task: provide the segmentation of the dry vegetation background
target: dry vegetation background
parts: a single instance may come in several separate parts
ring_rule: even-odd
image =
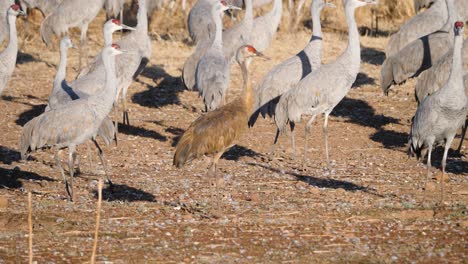
[[[465,156],[455,157],[451,151],[448,163],[447,206],[438,208],[439,186],[433,178],[428,196],[423,201],[423,189],[426,170],[424,165],[406,155],[407,136],[416,106],[413,95],[415,80],[394,88],[388,97],[383,96],[378,85],[380,66],[384,59],[383,51],[388,39],[385,34],[393,32],[413,13],[411,2],[386,0],[378,7],[383,35],[376,38],[361,36],[362,54],[361,72],[353,89],[333,113],[330,124],[332,171],[325,170],[323,138],[321,130],[322,118],[313,127],[305,168],[301,167],[303,146],[303,122],[297,128],[298,159],[293,160],[288,136],[280,137],[276,160],[270,160],[268,153],[276,129],[271,120],[260,120],[220,161],[219,168],[225,182],[219,201],[222,209],[221,217],[213,217],[213,191],[205,174],[208,164],[201,159],[179,170],[171,166],[175,142],[192,121],[201,114],[202,104],[196,93],[184,90],[180,77],[183,64],[195,47],[188,45],[184,14],[177,5],[172,11],[156,11],[152,18],[153,56],[146,69],[129,89],[131,126],[121,126],[119,145],[104,148],[115,186],[114,193],[104,188],[97,258],[100,263],[440,263],[464,263],[466,259],[468,221],[466,217],[468,188],[467,173],[468,163]],[[95,222],[97,180],[104,174],[93,154],[94,166],[89,165],[85,147],[79,148],[83,160],[82,173],[75,178],[75,202],[69,202],[51,151],[36,152],[28,162],[20,162],[17,146],[22,126],[44,109],[59,59],[57,51],[47,49],[37,34],[41,16],[36,11],[26,33],[28,39],[21,47],[17,68],[0,102],[0,263],[25,263],[28,257],[27,192],[33,192],[33,258],[40,263],[82,263],[90,260]],[[279,34],[266,53],[270,61],[255,60],[251,66],[253,86],[275,65],[299,51],[310,38],[311,30],[307,26],[292,34],[288,33],[288,14],[285,10]],[[331,61],[345,49],[347,39],[343,13],[340,9],[324,11],[324,63]],[[102,12],[90,26],[90,54],[98,53],[102,46],[101,28],[106,16]],[[241,77],[237,65],[232,67],[232,79],[227,101],[240,93]],[[70,50],[68,79],[75,78],[78,61],[78,53]],[[360,25],[370,27],[371,11],[367,6],[357,14]],[[435,176],[439,175],[441,151],[434,153]],[[20,20],[18,26],[21,38],[25,32]],[[72,39],[78,42],[79,32],[73,30]],[[304,24],[308,25],[309,15],[303,13]]]

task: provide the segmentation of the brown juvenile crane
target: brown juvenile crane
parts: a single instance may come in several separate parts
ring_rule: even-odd
[[[231,102],[215,110],[206,113],[195,120],[185,132],[182,136],[177,145],[173,161],[173,165],[180,168],[187,162],[205,155],[212,155],[212,163],[208,174],[216,176],[216,169],[218,160],[226,150],[233,146],[243,133],[248,127],[248,121],[253,109],[253,91],[249,81],[247,68],[253,56],[264,56],[260,53],[252,46],[246,45],[238,49],[236,58],[241,68],[243,77],[243,90],[241,95]]]

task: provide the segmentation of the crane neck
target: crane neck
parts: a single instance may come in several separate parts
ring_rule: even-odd
[[[279,17],[280,18],[281,18],[282,10],[282,0],[274,0],[273,7],[271,11],[273,14],[274,15]]]
[[[147,9],[146,0],[140,0],[138,1],[139,7],[137,15],[137,24],[138,22],[136,29],[139,32],[145,33],[145,35],[148,31],[148,18]]]
[[[315,39],[322,39],[322,31],[320,17],[321,10],[317,10],[313,9],[311,10],[312,22],[313,32],[312,36],[311,41]]]
[[[448,32],[450,33],[450,36],[452,36],[451,31],[450,31],[453,27],[454,22],[457,20],[457,14],[455,10],[454,1],[455,0],[445,0],[446,5],[445,6],[447,9],[447,20],[443,27],[442,26],[441,31]]]
[[[215,34],[214,37],[213,41],[212,46],[218,48],[222,48],[222,24],[221,15],[219,12],[219,11],[215,5],[212,10],[212,14],[215,26],[214,31]]]
[[[253,9],[252,0],[245,0],[246,13],[245,14],[244,21],[253,21]]]
[[[104,107],[108,108],[110,113],[110,111],[113,103],[116,98],[117,94],[117,88],[118,84],[115,72],[115,56],[109,54],[109,52],[104,51],[102,55],[103,63],[104,64],[106,80],[104,89],[100,92],[97,96],[101,102],[99,103]]]
[[[248,71],[248,67],[247,65],[248,63],[245,59],[240,65],[241,70],[243,79],[242,92],[242,99],[247,108],[249,115],[252,111],[253,109],[254,99],[253,101],[254,96],[252,87],[250,83]]]
[[[453,55],[452,62],[452,67],[449,79],[449,83],[456,83],[455,87],[462,87],[463,89],[460,89],[464,91],[463,85],[463,61],[462,57],[463,41],[463,35],[459,34],[461,35],[456,35],[454,41]]]
[[[105,31],[104,29],[103,35],[105,46],[108,46],[112,44],[113,42],[113,31],[108,29],[106,29]]]
[[[61,46],[60,49],[60,60],[57,72],[54,79],[54,91],[51,93],[54,93],[57,87],[58,89],[65,78],[66,77],[67,57],[67,53],[68,49],[65,47]]]
[[[9,33],[9,43],[6,49],[11,50],[16,50],[17,53],[18,47],[18,41],[17,36],[16,21],[17,17],[14,15],[8,15]],[[16,60],[16,55],[15,58]]]
[[[357,25],[354,14],[355,14],[355,8],[345,8],[346,19],[347,21],[349,32],[348,37],[349,37],[348,41],[348,45],[345,53],[347,53],[352,58],[352,62],[356,63],[360,63],[360,45],[359,34]]]

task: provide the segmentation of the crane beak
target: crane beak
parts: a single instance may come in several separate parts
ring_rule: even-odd
[[[27,13],[21,10],[18,11],[18,15],[19,15],[27,17]]]
[[[237,10],[241,10],[241,8],[233,5],[228,5],[228,9]]]
[[[336,8],[336,7],[337,6],[332,3],[325,3],[325,7]]]
[[[130,27],[123,24],[121,24],[122,28],[122,29],[126,30],[135,31],[136,29],[137,28]]]
[[[259,57],[261,57],[265,60],[270,60],[270,58],[266,56],[262,53],[260,52],[256,52],[255,55]]]

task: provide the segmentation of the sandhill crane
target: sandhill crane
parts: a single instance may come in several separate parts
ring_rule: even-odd
[[[118,45],[114,44],[105,48],[103,52],[103,59],[106,69],[106,86],[101,92],[93,96],[83,99],[78,99],[58,108],[45,112],[26,123],[24,127],[20,140],[19,148],[22,159],[26,158],[28,153],[44,148],[53,148],[57,149],[55,160],[65,182],[67,193],[73,201],[73,179],[75,159],[76,155],[75,151],[77,146],[91,139],[97,147],[101,161],[106,170],[106,166],[102,151],[95,138],[103,120],[107,117],[112,108],[115,97],[107,94],[116,94],[116,87],[117,85],[114,66],[114,56],[122,53]],[[70,184],[68,181],[61,166],[60,153],[63,148],[68,148],[69,152],[68,162],[70,177]],[[111,184],[110,179],[106,173],[109,184]]]
[[[42,38],[46,45],[49,46],[52,40],[53,33],[54,34],[60,37],[68,32],[69,28],[76,27],[80,27],[81,32],[80,43],[80,49],[79,70],[82,66],[82,58],[83,56],[82,51],[83,47],[87,42],[87,32],[89,23],[94,19],[103,6],[105,0],[97,0],[93,1],[85,0],[63,0],[63,2],[50,14],[45,18],[41,25],[40,30]],[[88,53],[86,47],[84,56],[86,61]]]
[[[5,0],[0,2],[0,44],[2,43],[5,38],[8,34],[9,33],[7,19],[8,15],[7,14],[8,10],[14,3],[14,1],[12,0]]]
[[[312,19],[313,33],[309,42],[303,50],[297,54],[271,69],[260,82],[258,86],[255,90],[255,100],[254,107],[255,111],[249,122],[250,126],[254,125],[260,112],[264,118],[267,115],[273,117],[279,96],[293,87],[303,78],[313,71],[320,67],[322,58],[322,34],[320,18],[320,14],[323,8],[327,6],[334,8],[334,4],[327,3],[323,0],[313,0],[310,9]]]
[[[230,73],[229,63],[223,53],[222,30],[222,24],[221,15],[223,11],[236,7],[226,5],[226,2],[222,1],[212,6],[212,18],[215,23],[215,28],[212,29],[215,33],[212,44],[206,51],[197,64],[196,73],[196,86],[204,102],[206,111],[211,111],[217,108],[225,102],[225,95],[229,85]]]
[[[433,146],[439,144],[444,144],[444,152],[442,160],[441,195],[442,203],[444,199],[444,180],[447,155],[457,130],[462,126],[466,119],[468,108],[468,100],[463,85],[462,54],[461,54],[463,39],[463,22],[457,21],[454,27],[455,38],[454,43],[454,50],[451,73],[447,83],[439,90],[425,98],[418,108],[414,117],[409,138],[410,153],[416,154],[419,159],[423,150],[427,149],[427,172],[426,185],[429,180],[431,172],[431,155]]]
[[[196,44],[200,41],[205,41],[210,39],[209,33],[207,29],[210,28],[214,28],[214,22],[211,18],[211,10],[213,5],[218,0],[198,0],[195,4],[191,9],[188,16],[187,20],[187,24],[189,35]]]
[[[388,94],[391,85],[404,83],[407,79],[416,77],[422,72],[428,69],[446,53],[452,45],[453,39],[453,34],[448,33],[453,25],[456,18],[456,14],[454,8],[452,0],[447,0],[447,4],[449,12],[448,18],[446,23],[442,29],[434,33],[430,34],[412,42],[400,51],[393,55],[386,58],[381,68],[381,76],[380,83],[384,94]]]
[[[415,93],[416,99],[420,104],[426,96],[436,91],[442,87],[447,81],[451,72],[453,56],[453,50],[450,50],[429,69],[423,72],[418,78],[417,83],[415,89]],[[468,72],[468,39],[466,39],[463,44],[462,55],[464,65],[463,67],[465,72]]]
[[[177,167],[181,167],[187,162],[205,155],[212,155],[212,163],[208,173],[212,175],[216,178],[216,172],[218,160],[226,150],[233,146],[243,133],[248,127],[247,122],[253,108],[253,93],[248,76],[248,70],[247,68],[252,57],[257,56],[262,56],[262,54],[257,52],[253,46],[242,46],[237,53],[236,58],[241,68],[243,77],[243,90],[241,95],[231,102],[213,111],[207,113],[196,119],[184,133],[177,144],[173,160],[173,164]]]
[[[249,44],[251,34],[253,26],[253,13],[252,0],[245,0],[245,7],[246,9],[244,18],[241,22],[226,30],[222,33],[223,45],[223,50],[224,56],[228,59],[229,63],[235,56],[237,51],[241,46]]]
[[[253,25],[249,43],[254,46],[257,50],[261,52],[267,49],[270,45],[278,29],[279,24],[281,20],[282,14],[282,0],[274,0],[273,9],[265,15],[260,17],[255,18],[253,21]]]
[[[24,11],[26,12],[25,7],[33,9],[36,8],[42,13],[44,17],[46,17],[55,10],[58,6],[63,0],[20,0],[20,2],[22,6]]]
[[[128,114],[126,104],[126,100],[127,90],[133,80],[134,75],[138,69],[143,59],[149,61],[151,54],[151,41],[148,35],[148,23],[146,5],[146,0],[139,0],[138,23],[136,27],[136,30],[127,35],[117,42],[126,52],[116,58],[116,67],[118,82],[118,91],[116,99],[116,106],[121,93],[122,94],[123,108],[123,115],[124,123],[129,124]],[[98,59],[86,74],[83,73],[78,76],[78,79],[71,83],[71,86],[79,90],[88,94],[94,94],[102,88],[105,82],[105,76],[103,76],[104,68],[102,60]],[[117,120],[116,122],[116,132],[117,130]]]
[[[468,0],[454,0],[454,4],[458,13],[458,14],[463,21],[468,21]],[[437,0],[414,0],[414,7],[416,12],[420,11],[423,8],[428,8]]]
[[[198,41],[194,52],[189,56],[184,64],[182,74],[182,79],[185,86],[188,90],[197,90],[195,83],[195,78],[196,68],[199,61],[206,51],[212,44],[212,39],[209,38]]]
[[[11,5],[7,12],[7,22],[9,26],[9,41],[8,45],[0,54],[0,95],[1,95],[9,80],[15,68],[18,50],[18,45],[16,25],[16,19],[18,15],[25,15],[25,13],[21,10],[19,5],[13,4],[15,5]]]
[[[349,31],[348,45],[345,51],[334,61],[328,64],[323,65],[305,77],[293,88],[281,96],[276,108],[275,117],[275,121],[279,131],[285,132],[288,122],[299,122],[303,114],[308,114],[312,115],[306,126],[306,136],[305,155],[307,152],[307,135],[316,116],[322,113],[325,115],[325,119],[323,129],[325,137],[325,148],[328,168],[330,165],[328,143],[328,119],[329,115],[337,104],[346,96],[355,80],[359,71],[361,62],[359,33],[354,15],[355,9],[370,4],[376,4],[376,0],[343,0]]]
[[[398,32],[391,36],[385,49],[386,56],[387,58],[396,54],[405,47],[412,42],[430,34],[442,28],[448,19],[448,12],[447,1],[451,2],[454,0],[436,0],[432,6],[427,10],[414,16],[401,27]]]
[[[120,20],[123,21],[123,12],[125,0],[105,0],[104,5],[104,7],[106,11],[106,15],[107,19],[110,19],[112,17],[117,18],[115,17],[120,16]]]

